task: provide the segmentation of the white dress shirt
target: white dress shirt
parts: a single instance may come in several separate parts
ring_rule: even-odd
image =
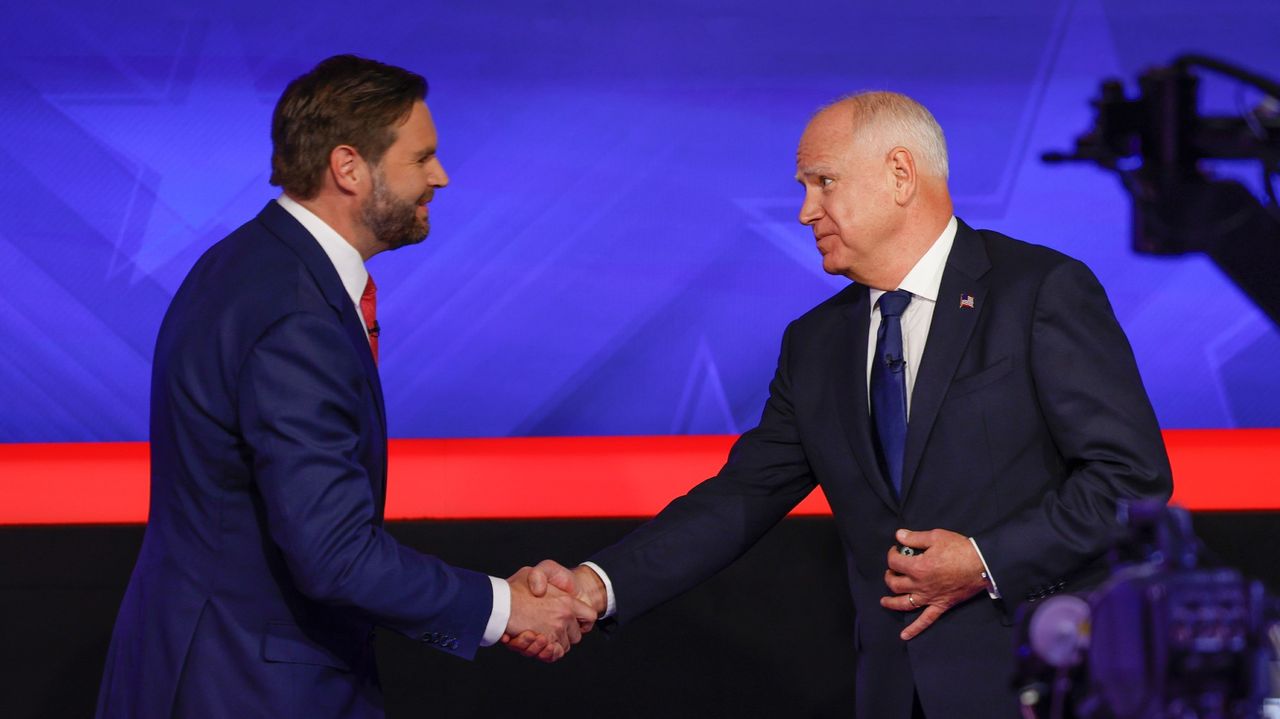
[[[897,288],[910,292],[913,296],[901,318],[907,389],[907,412],[910,417],[911,398],[918,369],[923,356],[944,271],[957,232],[958,220],[952,216],[940,235],[907,274]],[[870,378],[881,315],[877,303],[884,290],[870,289],[869,297],[871,309],[867,347],[867,403],[870,411]],[[605,586],[607,595],[607,610],[600,618],[611,616],[616,610],[616,602],[610,580],[604,570],[593,563],[585,563],[598,574]],[[995,581],[976,542],[969,538],[981,561],[989,583],[988,594],[993,600],[1000,597]]]
[[[911,399],[917,374],[930,328],[944,269],[957,231],[957,219],[952,217],[941,234],[907,274],[897,288],[911,293],[912,297],[901,317],[902,336],[906,375],[907,414],[910,418]],[[886,291],[869,288],[869,299],[871,308],[867,349],[867,364],[868,410],[870,410],[870,381],[881,317],[878,300]]]
[[[958,225],[957,219],[953,215],[941,234],[900,283],[897,289],[909,291],[913,295],[901,318],[906,377],[907,415],[909,420],[915,380],[923,356],[946,263],[953,245]],[[868,291],[871,310],[867,348],[868,406],[870,410],[870,382],[872,365],[875,360],[875,349],[881,318],[878,300],[886,291],[872,288]],[[989,584],[988,593],[992,599],[1000,598],[996,583],[975,540],[969,538],[981,561]]]
[[[312,212],[288,196],[283,194],[275,200],[306,229],[320,246],[337,271],[344,288],[354,304],[357,316],[361,317],[360,303],[369,275],[359,252],[335,230]],[[489,646],[496,643],[504,633],[511,614],[511,602],[510,587],[506,581],[490,576],[493,593],[492,609],[480,646]],[[369,332],[365,326],[366,338]]]

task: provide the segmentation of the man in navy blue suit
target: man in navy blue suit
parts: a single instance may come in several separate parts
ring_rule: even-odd
[[[158,336],[152,381],[150,516],[138,560],[118,615],[98,702],[98,717],[379,717],[384,713],[372,642],[375,626],[389,628],[465,659],[508,633],[533,632],[543,637],[542,659],[557,660],[595,620],[595,611],[556,589],[534,596],[525,569],[506,581],[458,568],[400,545],[383,527],[387,450],[383,396],[378,374],[374,284],[363,263],[377,253],[420,242],[428,233],[427,203],[449,180],[436,154],[437,136],[427,104],[424,78],[405,70],[349,55],[327,59],[286,88],[272,116],[272,182],[284,191],[255,217],[210,249],[195,265],[173,299]]]
[[[708,578],[741,555],[819,484],[830,502],[845,551],[857,625],[856,716],[865,719],[1017,717],[1011,613],[1017,603],[1087,586],[1104,572],[1103,554],[1120,532],[1115,514],[1119,499],[1168,498],[1172,479],[1159,429],[1129,347],[1101,287],[1086,266],[1055,251],[968,226],[954,217],[947,186],[947,155],[942,131],[926,108],[900,94],[876,92],[845,98],[815,114],[799,142],[796,177],[805,193],[799,220],[811,228],[825,269],[855,282],[790,324],[783,337],[778,366],[759,425],[739,438],[720,473],[671,503],[656,518],[570,573],[550,561],[539,566],[555,584],[577,592],[610,623],[624,623]],[[525,636],[513,638],[512,648],[538,652],[546,642]],[[763,641],[786,642],[764,627],[758,631]]]

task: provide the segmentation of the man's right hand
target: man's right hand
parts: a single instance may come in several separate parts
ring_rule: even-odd
[[[597,616],[605,611],[607,604],[607,594],[603,582],[594,570],[582,565],[572,571],[552,560],[544,560],[532,569],[526,568],[516,575],[526,578],[529,592],[536,597],[541,597],[552,591],[574,595],[580,605],[584,605],[595,612],[590,623],[579,622],[579,628],[583,634],[590,631]],[[515,632],[508,631],[502,638],[502,643],[512,650],[524,656],[553,662],[560,657],[553,657],[555,646],[546,635],[541,635],[533,631]]]
[[[583,633],[591,629],[597,617],[596,610],[574,597],[572,592],[563,589],[554,582],[549,585],[545,571],[525,567],[507,579],[511,589],[511,614],[503,639],[503,643],[509,643],[509,637],[527,637],[528,641],[512,648],[525,655],[549,662],[557,661],[569,651],[570,647],[580,641]]]

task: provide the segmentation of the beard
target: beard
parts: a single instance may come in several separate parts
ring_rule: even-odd
[[[429,220],[420,220],[417,216],[417,208],[428,201],[429,197],[422,197],[417,203],[401,199],[393,194],[387,186],[382,171],[378,170],[373,173],[373,193],[361,210],[361,220],[378,242],[386,244],[391,250],[420,242],[426,238],[429,232]]]

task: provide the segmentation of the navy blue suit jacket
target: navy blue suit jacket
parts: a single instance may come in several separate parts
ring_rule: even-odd
[[[1012,683],[1014,653],[1008,610],[1024,599],[1034,600],[1096,578],[1104,550],[1117,536],[1115,505],[1120,498],[1167,498],[1172,486],[1163,442],[1128,343],[1099,284],[1086,266],[1060,253],[960,224],[945,270],[924,354],[914,386],[905,452],[902,500],[896,499],[877,466],[868,414],[866,372],[869,311],[868,288],[854,284],[793,322],[784,334],[779,362],[760,424],[739,438],[722,470],[613,547],[592,558],[611,576],[621,624],[697,584],[740,556],[816,486],[823,486],[845,548],[857,627],[857,716],[863,719],[908,719],[915,691],[929,719],[1018,716]],[[881,608],[887,552],[901,527],[919,530],[944,528],[976,538],[1005,599],[995,602],[982,593],[954,608],[910,643],[897,634],[917,616]],[[960,306],[962,294],[974,297],[974,309]],[[770,587],[768,591],[804,591],[803,587]]]
[[[272,202],[256,217],[210,249],[196,264],[174,297],[158,336],[153,372],[151,420],[151,504],[144,542],[115,625],[98,703],[99,717],[226,716],[317,717],[382,716],[382,703],[372,646],[374,626],[384,626],[466,658],[474,655],[492,608],[490,579],[400,546],[383,528],[387,451],[383,397],[378,375],[362,325],[333,265],[313,237],[277,203]]]

